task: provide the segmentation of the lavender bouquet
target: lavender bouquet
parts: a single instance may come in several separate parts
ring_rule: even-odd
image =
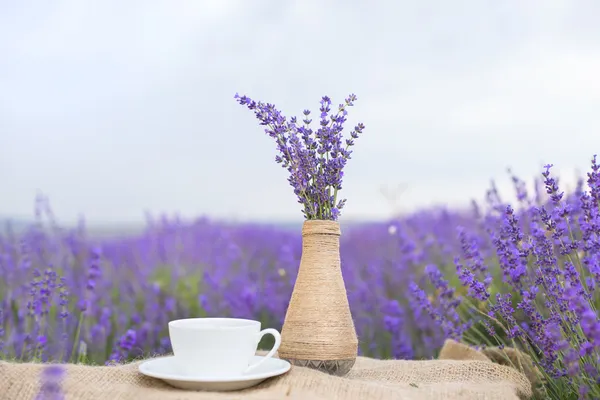
[[[348,107],[352,107],[357,98],[354,94],[349,95],[339,107],[336,114],[331,113],[331,99],[325,95],[321,100],[319,127],[316,131],[311,128],[310,110],[304,110],[301,125],[294,116],[288,120],[273,104],[257,102],[247,97],[236,94],[235,97],[239,104],[244,105],[253,110],[261,125],[266,126],[265,132],[275,140],[279,154],[274,159],[290,173],[288,180],[298,198],[298,202],[303,205],[303,214],[307,220],[330,220],[337,221],[347,199],[338,199],[338,192],[342,189],[343,168],[351,157],[351,147],[364,129],[364,124],[358,123],[350,133],[350,137],[344,140],[342,135]]]

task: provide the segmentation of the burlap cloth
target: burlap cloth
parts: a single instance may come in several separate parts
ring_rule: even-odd
[[[510,366],[498,364],[481,352],[450,340],[445,343],[438,360],[417,361],[397,360],[381,360],[359,357],[352,371],[346,377],[334,377],[311,369],[294,367],[285,375],[270,379],[253,388],[236,392],[192,392],[173,388],[158,380],[143,376],[138,371],[139,362],[116,366],[97,366],[67,365],[63,388],[66,400],[95,400],[99,399],[120,400],[159,400],[254,399],[359,400],[440,399],[449,400],[492,399],[505,400],[530,398],[532,394],[532,384],[525,374]],[[0,367],[0,399],[23,400],[33,399],[39,391],[39,380],[44,364],[24,364],[1,362]]]

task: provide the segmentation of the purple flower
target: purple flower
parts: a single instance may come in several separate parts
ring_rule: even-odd
[[[435,304],[427,299],[424,293],[419,289],[417,285],[411,283],[411,293],[414,300],[422,304],[429,313],[432,318],[439,322],[440,326],[444,333],[445,337],[460,340],[463,334],[470,326],[470,322],[463,323],[457,310],[461,302],[460,296],[455,296],[455,291],[443,277],[438,268],[434,265],[426,265],[425,272],[434,288],[436,301]]]
[[[591,171],[587,174],[588,178],[587,183],[590,189],[591,197],[595,200],[595,204],[600,204],[600,164],[597,163],[597,157],[598,156],[594,155],[591,164]]]
[[[392,351],[392,357],[396,359],[412,359],[414,356],[414,352],[409,332],[407,332],[408,324],[405,311],[400,305],[397,300],[391,300],[386,302],[382,308],[382,311],[384,315],[384,324],[386,331],[390,333],[392,337],[391,341]]]
[[[89,266],[88,273],[87,282],[86,286],[89,291],[93,291],[96,286],[97,279],[101,277],[100,260],[101,254],[101,250],[97,248],[93,248],[91,251]]]
[[[477,241],[468,235],[463,227],[458,227],[459,238],[463,252],[463,256],[467,262],[466,266],[461,263],[459,257],[455,257],[454,261],[459,278],[464,287],[469,287],[468,295],[481,301],[486,301],[489,297],[488,288],[492,280],[478,247]]]
[[[119,339],[116,343],[116,346],[107,363],[108,365],[120,362],[124,360],[128,355],[135,345],[137,341],[137,334],[135,330],[130,329],[123,335]]]
[[[314,131],[311,127],[312,119],[308,118],[311,113],[308,109],[303,112],[304,118],[301,125],[295,116],[288,120],[272,104],[257,102],[247,97],[236,94],[235,98],[238,103],[253,111],[268,135],[274,139],[279,153],[274,160],[289,172],[288,182],[293,188],[299,203],[303,205],[303,215],[308,219],[337,220],[347,200],[338,198],[338,191],[342,189],[343,170],[352,153],[349,149],[364,130],[364,125],[360,122],[350,133],[350,138],[343,141],[343,133],[348,107],[352,107],[357,98],[354,94],[349,95],[337,108],[336,114],[332,113],[330,97],[324,96],[320,103],[319,128]]]
[[[61,383],[64,377],[64,371],[63,366],[51,364],[43,368],[40,379],[41,383],[40,390],[34,400],[61,400],[65,398],[64,394],[61,387]]]

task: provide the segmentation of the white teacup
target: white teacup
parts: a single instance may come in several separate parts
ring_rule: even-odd
[[[229,318],[194,318],[170,321],[168,325],[170,339],[174,354],[175,363],[181,374],[208,377],[220,377],[241,375],[251,371],[273,356],[281,344],[281,337],[279,332],[274,329],[261,330],[261,322],[252,320]],[[262,359],[254,364],[250,364],[255,354],[261,338],[267,334],[271,334],[275,339],[275,344],[268,354]]]

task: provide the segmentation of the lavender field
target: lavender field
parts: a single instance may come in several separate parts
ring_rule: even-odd
[[[446,337],[484,346],[508,345],[522,349],[532,358],[547,395],[556,398],[583,395],[599,396],[600,324],[597,311],[600,302],[600,173],[595,158],[590,172],[572,193],[562,193],[548,166],[529,194],[523,181],[513,178],[519,204],[504,204],[495,189],[488,192],[487,201],[462,212],[440,209],[420,212],[379,223],[343,227],[341,247],[342,267],[362,354],[380,358],[434,358]],[[201,218],[191,223],[162,217],[150,222],[143,233],[127,237],[94,239],[84,228],[64,229],[55,223],[47,202],[38,202],[36,213],[38,221],[23,232],[12,232],[9,226],[0,237],[0,358],[21,361],[67,361],[97,364],[114,363],[171,351],[166,328],[168,320],[200,316],[226,316],[261,319],[266,325],[281,328],[301,256],[300,231],[264,225],[228,224]]]

